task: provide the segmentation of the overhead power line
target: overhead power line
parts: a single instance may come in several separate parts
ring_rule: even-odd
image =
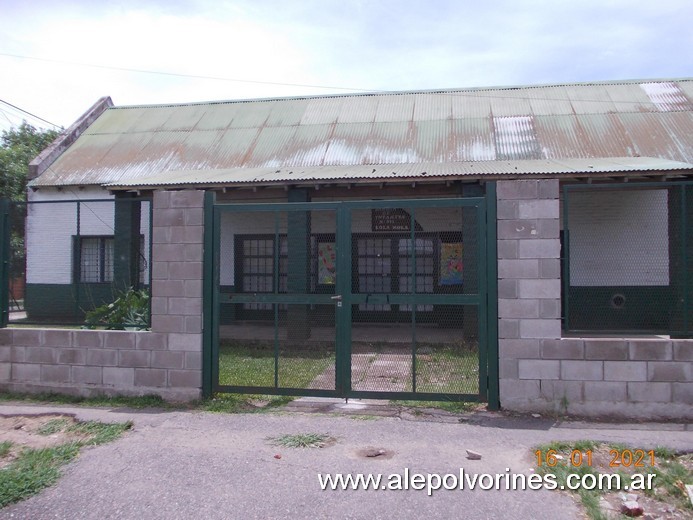
[[[373,94],[394,93],[390,90],[367,89],[354,87],[346,87],[296,83],[277,82],[190,74],[121,67],[89,63],[85,63],[0,52],[0,56],[51,63],[58,63],[68,65],[126,72],[184,78],[266,85],[296,87],[367,93]],[[504,95],[496,93],[485,93],[489,91],[513,90],[515,93],[519,87],[491,87],[487,88],[459,89],[461,91],[453,91],[456,89],[440,89],[444,90],[454,90],[450,92],[439,92],[433,88],[432,93],[457,97],[464,97],[494,99],[545,101],[555,102],[560,101],[573,102],[569,97],[552,97],[512,95]],[[632,104],[632,101],[621,101],[614,99],[590,99],[580,98],[579,102],[606,103],[615,105],[624,104]],[[656,106],[656,103],[639,100],[638,104],[643,105]]]
[[[57,125],[19,107],[1,99],[0,98],[0,102],[20,112],[28,115],[35,119],[46,123],[57,128],[61,128],[61,126]]]
[[[160,75],[174,77],[211,80],[255,84],[311,88],[338,90],[342,91],[346,90],[364,92],[377,92],[379,91],[357,88],[294,83],[276,82],[212,76],[177,73],[172,72],[130,68],[68,61],[12,54],[8,53],[0,53],[0,56],[4,56],[9,57],[54,63],[59,63],[69,65],[137,73]]]

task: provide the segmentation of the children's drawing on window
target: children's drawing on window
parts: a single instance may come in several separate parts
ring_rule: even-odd
[[[318,284],[327,285],[334,285],[336,282],[336,251],[334,242],[320,242],[318,245]]]
[[[442,243],[441,247],[439,285],[462,285],[463,281],[462,243]]]

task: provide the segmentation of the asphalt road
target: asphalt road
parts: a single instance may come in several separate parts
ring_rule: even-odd
[[[644,448],[665,445],[674,449],[693,449],[692,425],[626,425],[579,423],[561,423],[541,418],[510,418],[486,413],[464,424],[449,416],[407,416],[372,418],[366,408],[357,416],[288,412],[231,415],[196,412],[135,411],[0,404],[0,414],[58,411],[72,413],[82,420],[95,419],[107,422],[134,420],[135,428],[113,443],[83,450],[77,460],[66,467],[58,484],[30,499],[1,510],[0,518],[31,519],[278,519],[328,518],[332,519],[477,518],[501,519],[534,518],[550,519],[583,518],[579,507],[570,495],[556,491],[440,490],[428,496],[425,490],[320,490],[318,473],[380,473],[385,475],[411,473],[459,474],[461,467],[468,474],[504,474],[508,472],[531,474],[533,446],[550,441],[588,439],[621,442]],[[272,446],[267,438],[296,433],[326,433],[337,439],[333,445],[319,449],[291,449]],[[362,454],[367,447],[386,451],[382,457],[367,457]],[[468,460],[466,448],[482,453],[482,460]]]

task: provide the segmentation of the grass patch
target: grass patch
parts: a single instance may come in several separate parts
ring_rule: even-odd
[[[538,473],[542,475],[551,474],[555,475],[558,487],[576,493],[580,498],[589,518],[596,520],[608,518],[599,503],[602,498],[616,508],[620,507],[620,494],[625,492],[638,494],[640,503],[649,515],[656,517],[673,506],[685,516],[693,514],[693,507],[688,499],[684,484],[693,482],[693,454],[677,455],[672,450],[661,447],[651,450],[640,450],[621,443],[605,444],[589,440],[583,440],[574,442],[554,442],[536,447],[533,455]],[[614,484],[614,488],[602,490],[583,488],[571,491],[566,483],[569,474],[586,475],[594,475],[598,480],[600,476],[611,474],[620,476],[620,489]],[[652,482],[652,489],[634,489],[632,484],[637,483],[633,475],[656,474]],[[654,455],[654,465],[652,465],[652,455]]]
[[[476,345],[420,344],[417,349],[416,370],[417,391],[424,392],[463,394],[479,394],[479,366],[478,349]]]
[[[225,341],[220,344],[219,355],[219,384],[232,386],[275,387],[275,356],[274,345],[270,343],[240,343]],[[326,348],[304,349],[280,348],[279,353],[277,370],[278,386],[285,388],[305,388],[319,375],[336,362],[334,352]]]
[[[288,434],[276,437],[267,438],[272,445],[285,447],[288,448],[321,448],[327,445],[330,441],[334,440],[328,434],[307,433],[303,434]]]
[[[67,428],[72,421],[65,418],[59,418],[57,419],[53,419],[42,425],[36,430],[38,434],[46,436],[61,432],[67,429]]]
[[[45,424],[42,434],[47,435],[61,431],[77,433],[81,438],[75,441],[48,448],[22,450],[14,461],[4,468],[0,469],[0,508],[27,498],[54,484],[60,476],[60,468],[75,458],[83,446],[100,444],[114,440],[126,430],[131,427],[133,423],[105,424],[92,421],[71,424],[68,419],[54,419]],[[7,454],[13,445],[5,442],[0,445],[0,450],[5,450],[3,456]]]
[[[14,444],[10,441],[2,441],[4,442],[0,442],[0,458],[2,458],[8,455],[13,445]]]

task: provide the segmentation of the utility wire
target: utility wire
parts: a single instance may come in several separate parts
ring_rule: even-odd
[[[59,125],[57,125],[25,110],[10,103],[1,99],[0,98],[0,102],[12,108],[30,116],[38,120],[46,123],[57,128],[63,128]]]
[[[0,52],[1,56],[52,63],[59,63],[68,65],[136,73],[160,75],[174,77],[254,84],[310,88],[378,94],[388,93],[405,94],[409,92],[395,92],[391,90],[383,90],[295,83],[275,82],[234,78],[188,74],[102,65],[90,63],[84,63],[22,55]],[[431,94],[459,97],[468,97],[472,99],[499,99],[558,102],[563,101],[572,103],[574,101],[596,103],[606,103],[615,105],[624,104],[631,105],[634,101],[622,101],[611,99],[586,99],[572,100],[568,97],[552,97],[488,94],[488,91],[512,90],[516,92],[519,87],[491,87],[487,88],[430,90]],[[640,100],[639,105],[657,106],[657,103]],[[539,88],[542,86],[530,86],[526,88]],[[557,83],[557,87],[564,86]],[[453,90],[446,92],[441,90]]]
[[[343,91],[347,90],[365,92],[380,92],[378,91],[358,88],[291,83],[263,81],[213,76],[209,76],[188,74],[121,67],[76,62],[19,55],[4,53],[0,53],[1,56],[55,63],[77,66],[96,68],[119,71],[187,78],[255,84],[298,87],[337,90]]]

